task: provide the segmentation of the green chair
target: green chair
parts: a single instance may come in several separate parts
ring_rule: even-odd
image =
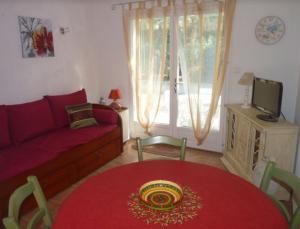
[[[20,229],[19,218],[19,213],[21,205],[26,198],[33,194],[38,206],[38,210],[33,216],[27,225],[27,229],[32,229],[37,227],[43,219],[46,228],[51,228],[52,223],[52,219],[49,211],[47,205],[46,199],[38,181],[35,176],[28,176],[27,179],[27,183],[16,189],[10,197],[9,202],[8,217],[3,219],[3,223],[6,229]]]
[[[185,151],[187,139],[186,138],[182,138],[180,139],[168,136],[152,136],[154,137],[149,137],[144,139],[138,138],[136,140],[137,144],[138,158],[139,161],[143,161],[143,157],[144,147],[146,146],[150,146],[158,144],[170,145],[171,146],[180,147],[180,151],[178,157],[179,155],[180,160],[185,160]]]
[[[266,166],[262,180],[260,185],[260,189],[264,192],[267,193],[268,187],[270,183],[271,180],[282,183],[290,188],[295,196],[297,200],[300,200],[300,178],[291,173],[278,168],[276,166],[274,162],[268,162],[267,166]],[[283,203],[278,200],[272,195],[268,194],[273,201],[278,207],[287,220],[289,224],[289,228],[292,229],[299,229],[300,227],[300,208],[298,205],[296,211],[291,215]]]

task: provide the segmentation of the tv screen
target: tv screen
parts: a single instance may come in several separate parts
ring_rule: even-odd
[[[279,117],[281,112],[282,92],[283,87],[281,82],[273,81],[260,78],[255,78],[253,83],[252,104],[255,107],[275,117]]]

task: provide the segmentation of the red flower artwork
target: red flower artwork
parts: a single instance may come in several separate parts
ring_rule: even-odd
[[[44,19],[28,17],[24,17],[18,16],[19,22],[21,38],[22,50],[22,54],[24,58],[33,57],[45,57],[54,56],[54,52],[53,37],[51,26],[51,21],[48,19]]]
[[[47,51],[52,52],[54,51],[53,44],[53,39],[52,32],[48,32],[46,27],[41,27],[41,28],[33,32],[32,38],[33,40],[33,47],[36,51],[39,56],[43,56],[47,54]]]

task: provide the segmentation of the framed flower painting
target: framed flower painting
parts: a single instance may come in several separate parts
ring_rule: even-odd
[[[52,30],[52,25],[50,19],[42,19],[38,18],[18,16],[20,32],[22,51],[23,58],[42,57],[53,57],[54,55],[53,37]]]

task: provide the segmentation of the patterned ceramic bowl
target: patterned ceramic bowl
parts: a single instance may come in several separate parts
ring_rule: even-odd
[[[155,180],[146,183],[141,186],[139,190],[139,194],[140,198],[144,204],[150,208],[157,210],[168,210],[173,209],[178,202],[181,201],[183,194],[182,188],[177,184],[173,182],[165,180]]]

